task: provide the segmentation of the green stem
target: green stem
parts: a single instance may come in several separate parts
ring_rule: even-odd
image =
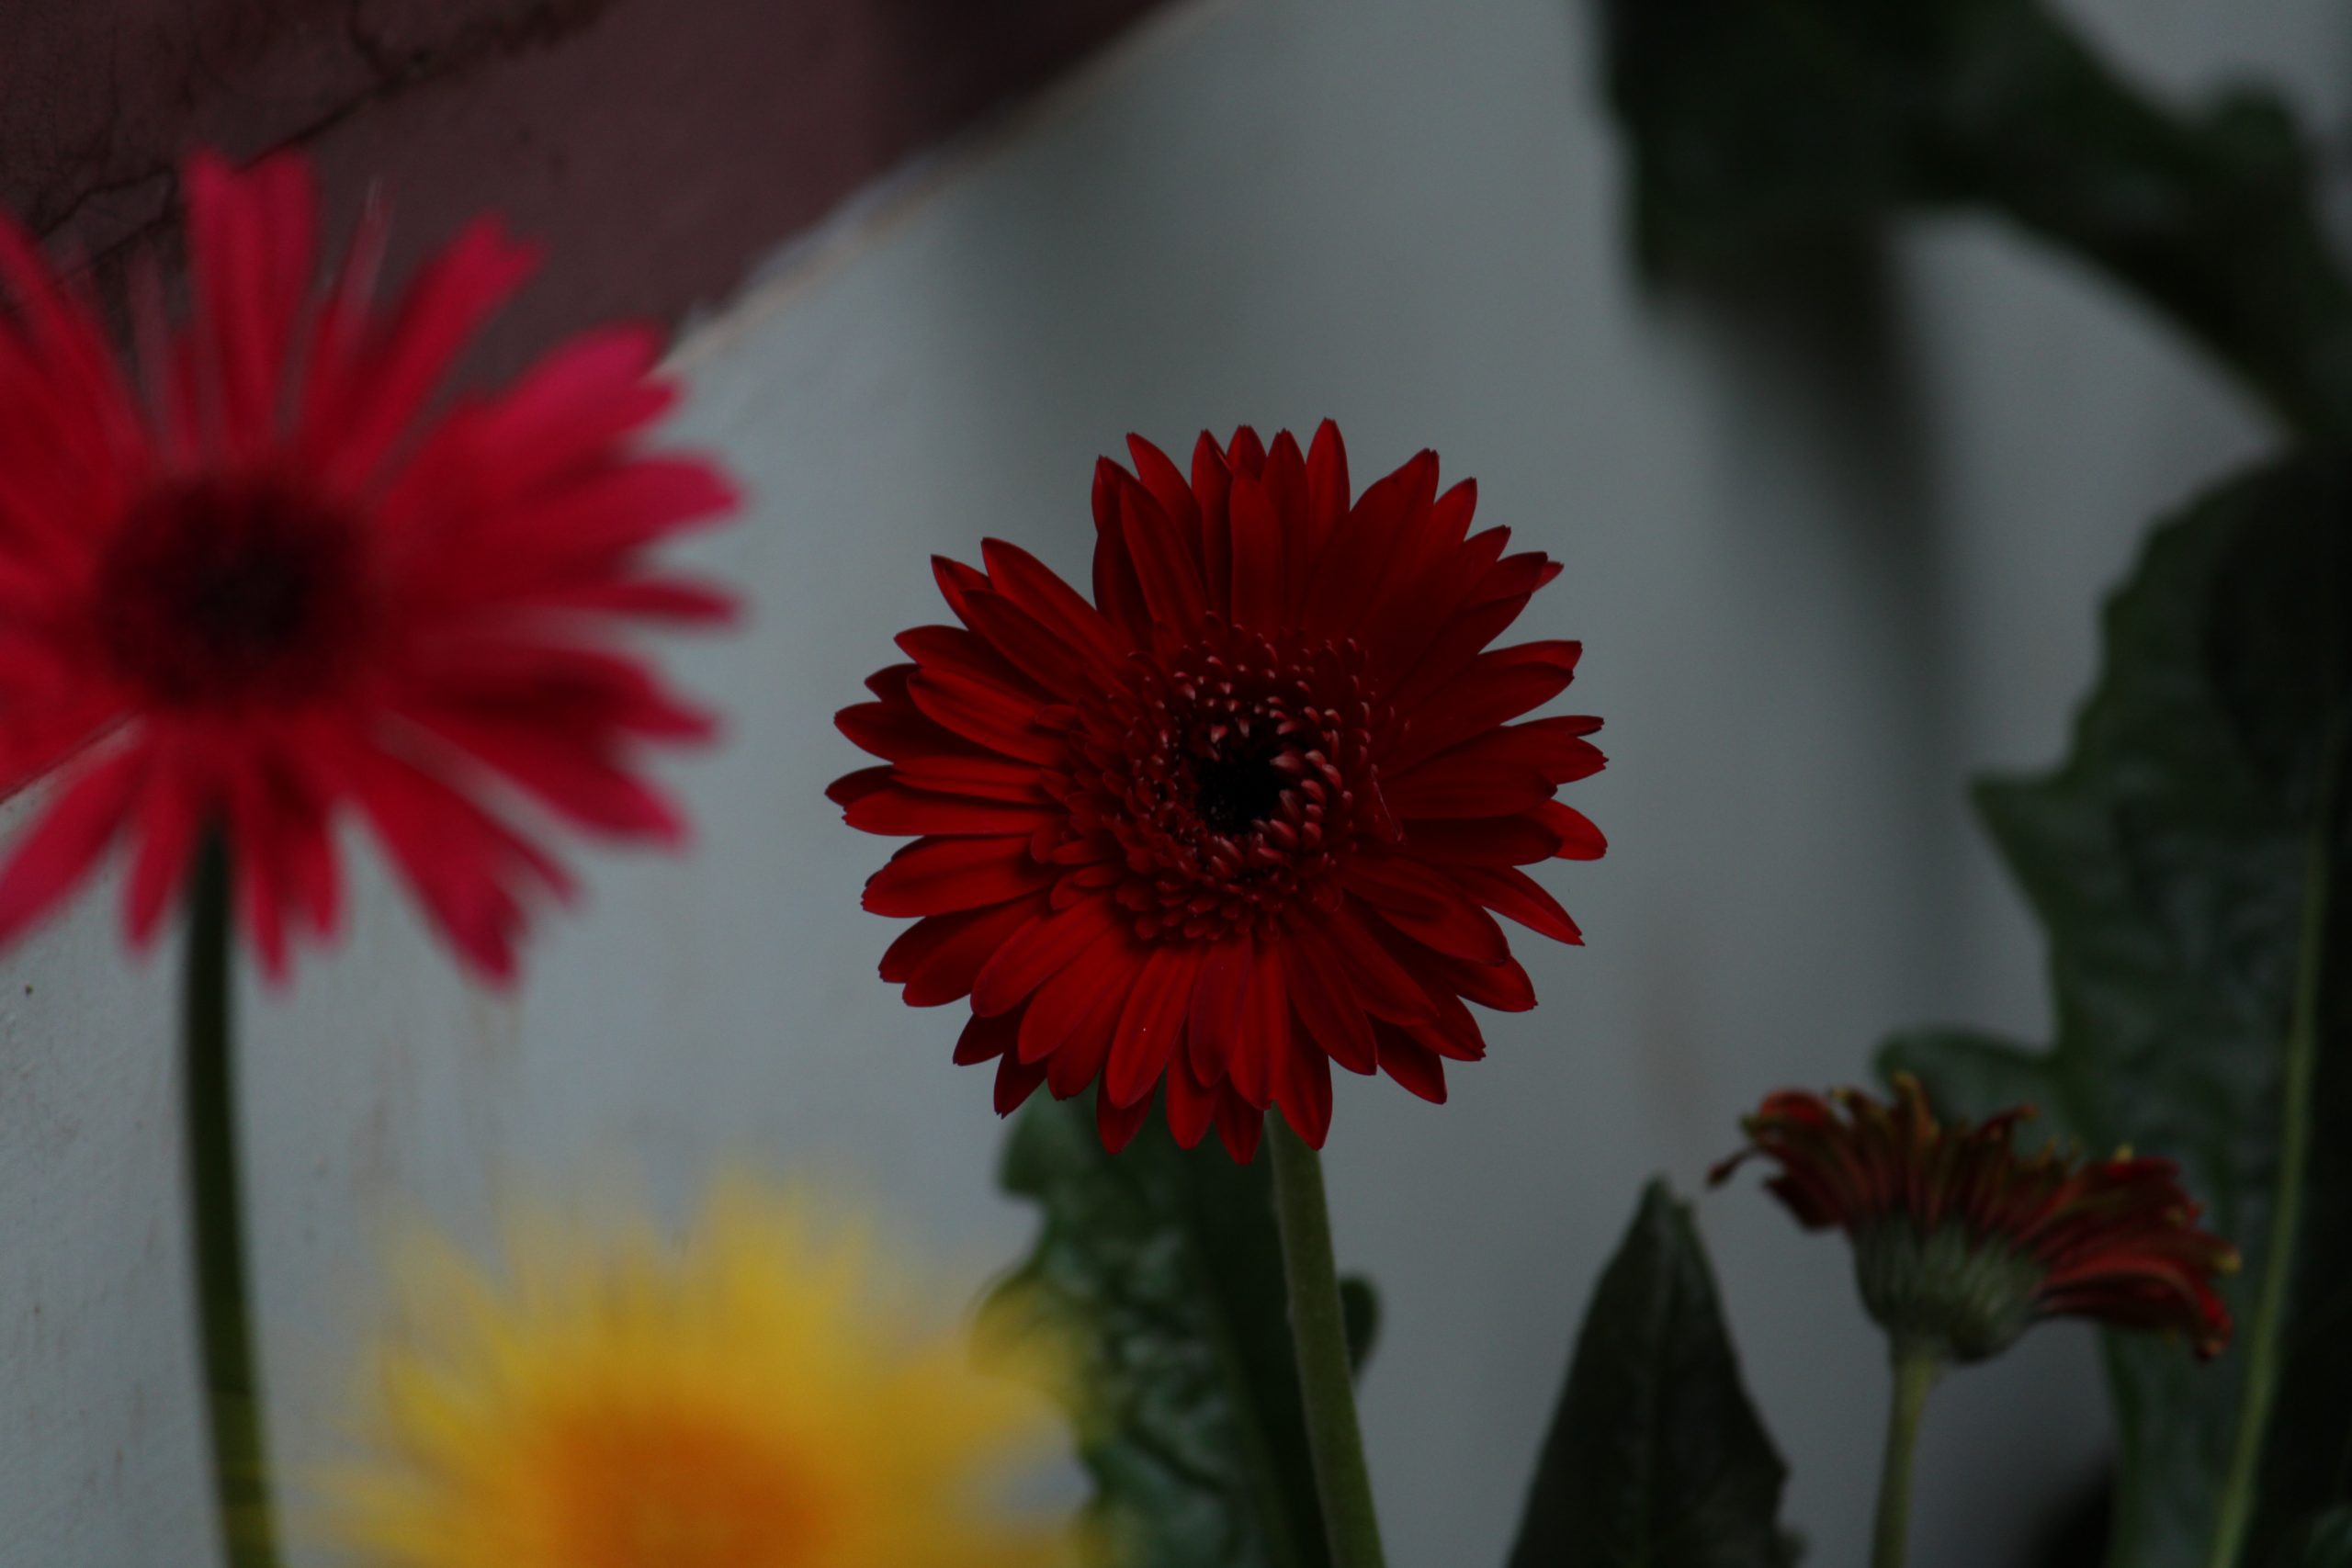
[[[1355,1404],[1351,1366],[1319,1157],[1278,1114],[1270,1118],[1269,1136],[1291,1325],[1316,1478],[1333,1568],[1385,1568]]]
[[[1905,1560],[1916,1443],[1926,1402],[1942,1369],[1942,1359],[1933,1353],[1897,1343],[1893,1359],[1894,1383],[1874,1531],[1871,1568],[1901,1568]]]
[[[216,834],[200,852],[191,894],[184,998],[185,1113],[200,1337],[208,1397],[213,1475],[223,1562],[232,1568],[276,1568],[278,1562],[267,1489],[261,1397],[254,1357],[240,1184],[232,1031],[231,878],[225,847]]]
[[[2278,1390],[2281,1345],[2292,1280],[2310,1154],[2330,873],[2329,839],[2344,738],[2340,728],[2329,738],[2316,817],[2308,843],[2298,931],[2298,970],[2291,1014],[2284,1049],[2280,1144],[2273,1213],[2265,1247],[2260,1284],[2245,1337],[2246,1358],[2229,1464],[2206,1568],[2235,1568],[2251,1529],[2266,1436]]]

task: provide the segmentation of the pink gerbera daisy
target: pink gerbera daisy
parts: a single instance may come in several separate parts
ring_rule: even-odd
[[[650,547],[733,506],[728,480],[707,461],[643,454],[637,439],[675,397],[651,372],[661,342],[650,329],[599,330],[560,346],[505,389],[435,407],[435,392],[482,321],[534,269],[534,254],[483,220],[423,268],[388,312],[371,303],[383,226],[371,210],[333,278],[320,289],[316,181],[303,160],[283,153],[242,173],[202,156],[186,169],[193,307],[175,328],[151,273],[133,281],[140,389],[134,394],[90,305],[0,217],[0,791],[56,773],[53,788],[0,869],[0,942],[12,941],[63,898],[119,840],[129,843],[127,927],[135,944],[149,939],[207,833],[224,837],[240,886],[240,917],[271,974],[283,975],[292,937],[333,935],[342,899],[334,830],[345,807],[356,807],[449,942],[481,972],[507,976],[530,896],[567,890],[566,875],[499,798],[510,791],[581,827],[622,839],[677,840],[682,819],[638,773],[643,747],[705,737],[711,726],[608,640],[616,623],[723,619],[727,597],[650,567]]]

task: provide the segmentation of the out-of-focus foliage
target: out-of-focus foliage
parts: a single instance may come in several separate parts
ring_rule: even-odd
[[[2121,79],[2040,0],[1601,0],[1611,97],[1632,140],[1634,220],[1640,255],[1654,276],[1733,279],[1780,267],[1826,237],[1867,228],[1908,204],[1970,205],[1996,213],[2097,265],[2147,299],[2239,375],[2290,422],[2314,434],[2352,432],[2352,294],[2313,211],[2312,156],[2288,109],[2272,95],[2241,91],[2195,112],[2171,110]]]

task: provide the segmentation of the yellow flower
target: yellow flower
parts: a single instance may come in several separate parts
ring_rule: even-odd
[[[520,1228],[505,1280],[493,1280],[439,1242],[419,1243],[400,1271],[405,1320],[373,1365],[366,1407],[367,1458],[334,1478],[331,1523],[365,1562],[390,1568],[1058,1568],[1071,1561],[1069,1531],[1007,1511],[991,1489],[1056,1435],[1048,1407],[1033,1391],[975,1368],[967,1335],[926,1327],[905,1281],[884,1277],[854,1228],[818,1224],[810,1199],[740,1188],[720,1194],[684,1248],[665,1248],[641,1229],[595,1245],[543,1222]]]

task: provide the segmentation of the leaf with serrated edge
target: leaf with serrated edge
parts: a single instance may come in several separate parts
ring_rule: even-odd
[[[2352,852],[2340,761],[2352,698],[2352,472],[2335,462],[2299,459],[2224,486],[2154,534],[2134,577],[2106,611],[2103,671],[2063,767],[2044,778],[1984,784],[1976,796],[1984,820],[2049,935],[2058,1042],[2041,1055],[1966,1034],[1910,1034],[1889,1046],[1883,1066],[1917,1071],[1947,1111],[1976,1116],[2019,1100],[2038,1102],[2050,1124],[2100,1151],[2120,1145],[2177,1159],[2212,1228],[2239,1245],[2246,1268],[2227,1288],[2240,1332],[2222,1359],[2200,1368],[2183,1346],[2142,1334],[2109,1334],[2106,1349],[2120,1445],[2113,1568],[2250,1568],[2268,1564],[2295,1523],[2339,1496],[2352,1412],[2352,971],[2341,960]],[[2288,1044],[2301,985],[2312,987],[2311,1143],[2294,1246],[2271,1246],[2287,1118]]]
[[[1120,1568],[1321,1568],[1328,1559],[1291,1345],[1269,1165],[1237,1166],[1217,1147],[1181,1151],[1155,1121],[1117,1156],[1102,1148],[1090,1099],[1056,1103],[1040,1097],[1016,1121],[1002,1165],[1002,1186],[1040,1204],[1044,1224],[1033,1254],[992,1292],[987,1311],[992,1332],[1046,1333],[1078,1353],[1075,1409],[1080,1458],[1095,1483],[1089,1520],[1105,1562]],[[1369,1352],[1377,1304],[1367,1284],[1345,1282],[1351,1353],[1359,1368]]]

